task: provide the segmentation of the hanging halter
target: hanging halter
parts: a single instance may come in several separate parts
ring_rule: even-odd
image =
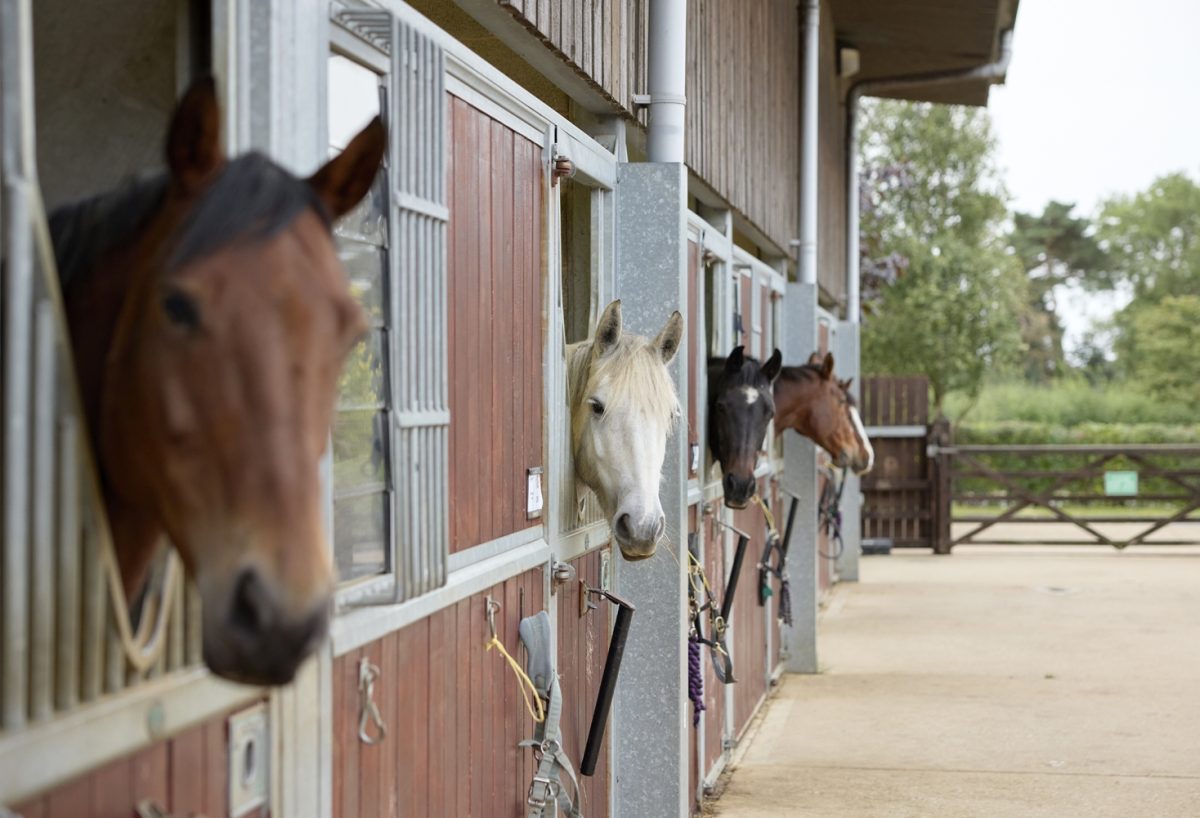
[[[777,617],[783,624],[790,626],[792,622],[792,612],[789,580],[786,569],[787,551],[797,508],[797,501],[793,499],[789,512],[784,537],[780,537],[774,516],[764,500],[756,495],[754,499],[763,512],[766,522],[768,533],[762,557],[759,564],[759,607],[764,606],[769,598],[774,595],[769,578],[774,576],[780,583]]]
[[[834,469],[830,468],[825,484],[822,490],[818,506],[818,518],[820,530],[835,541],[835,553],[829,554],[819,551],[821,557],[832,560],[840,559],[845,549],[842,531],[842,517],[840,507],[842,497],[846,482],[845,469],[841,469],[840,478]]]

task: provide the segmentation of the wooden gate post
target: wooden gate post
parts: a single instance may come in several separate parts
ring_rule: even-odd
[[[932,545],[935,554],[950,554],[952,549],[951,522],[952,481],[951,476],[952,454],[948,451],[952,444],[952,431],[950,422],[945,416],[939,415],[930,426],[927,445],[932,448],[928,460],[930,471],[930,493],[932,521]]]

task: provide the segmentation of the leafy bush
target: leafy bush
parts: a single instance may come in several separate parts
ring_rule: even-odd
[[[1064,425],[1015,421],[961,424],[954,428],[954,442],[963,445],[1079,444],[1115,445],[1120,444],[1200,444],[1200,425],[1082,423],[1069,426]],[[1103,495],[1103,470],[1132,470],[1141,473],[1139,495],[1178,495],[1182,489],[1167,478],[1146,475],[1143,465],[1122,456],[1107,462],[1094,476],[1072,481],[1056,490],[1055,496],[1084,494]],[[1081,454],[1037,453],[971,455],[998,472],[1027,471],[1067,471],[1081,468],[1097,456]],[[982,503],[1005,492],[1005,488],[989,478],[963,477],[956,479],[955,491]],[[1172,469],[1197,469],[1197,458],[1156,454],[1147,458],[1158,467]],[[1022,476],[1015,481],[1034,492],[1043,492],[1059,479],[1052,476]],[[1159,505],[1163,502],[1134,499],[1111,499],[1093,507],[1128,507],[1148,503]],[[971,468],[961,461],[957,467],[964,469]]]
[[[974,425],[1011,421],[1068,427],[1084,424],[1195,424],[1200,422],[1200,411],[1193,405],[1153,398],[1136,383],[1116,383],[1100,387],[1091,385],[1082,379],[1063,379],[1049,386],[1018,382],[991,383],[985,386],[978,399],[972,402],[960,394],[951,395],[946,402],[946,413],[954,421]]]

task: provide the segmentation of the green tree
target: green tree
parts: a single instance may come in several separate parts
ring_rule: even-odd
[[[1072,216],[1073,204],[1050,201],[1040,214],[1014,213],[1012,230],[1009,239],[1011,249],[1021,263],[1027,278],[1027,303],[1021,319],[1022,338],[1027,348],[1025,368],[1025,379],[1037,383],[1062,375],[1067,368],[1062,345],[1063,330],[1057,311],[1055,292],[1062,285],[1077,283],[1092,288],[1111,285],[1105,274],[1105,256],[1093,234],[1090,219]]]
[[[994,161],[995,145],[986,111],[973,108],[880,100],[865,106],[862,120],[861,163],[864,168],[861,237],[864,269],[878,267],[880,258],[898,258],[896,280],[881,287],[863,327],[863,359],[867,371],[879,374],[923,373],[929,377],[935,405],[939,412],[948,393],[955,391],[976,396],[988,372],[1012,363],[1022,347],[1017,320],[1026,296],[1020,261],[1005,248],[1003,225],[1008,209]]]
[[[1146,190],[1130,196],[1116,196],[1102,205],[1097,235],[1107,254],[1109,274],[1113,281],[1128,288],[1134,299],[1114,317],[1117,370],[1126,377],[1139,380],[1145,368],[1154,366],[1147,343],[1161,353],[1162,333],[1155,333],[1154,321],[1170,319],[1169,311],[1154,308],[1172,297],[1200,294],[1200,185],[1182,172],[1158,178]],[[1159,389],[1159,397],[1165,397],[1173,390]],[[1149,332],[1155,337],[1144,343],[1142,336]],[[1177,309],[1187,305],[1172,301]],[[1194,356],[1189,368],[1195,371]]]
[[[1134,312],[1132,322],[1136,347],[1136,366],[1132,368],[1132,377],[1143,385],[1151,396],[1161,401],[1195,406],[1200,403],[1200,369],[1197,364],[1200,347],[1200,295],[1169,295]]]
[[[1125,283],[1131,287],[1136,303],[1154,302],[1168,296],[1200,292],[1200,185],[1182,172],[1158,178],[1147,190],[1131,196],[1117,196],[1102,204],[1098,235],[1101,245],[1108,254],[1109,273],[1114,281]]]

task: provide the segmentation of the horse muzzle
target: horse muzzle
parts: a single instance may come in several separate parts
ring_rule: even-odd
[[[741,476],[727,471],[723,478],[724,502],[727,507],[735,509],[744,509],[756,492],[756,481],[753,474]]]
[[[239,573],[224,604],[211,614],[206,610],[203,638],[204,661],[213,673],[231,681],[261,686],[283,685],[292,681],[300,665],[311,655],[327,634],[330,616],[330,599],[326,596],[299,612],[289,611],[278,599],[256,569],[248,568]]]
[[[648,558],[654,554],[658,542],[665,530],[665,515],[660,511],[639,515],[619,510],[612,523],[612,532],[623,557],[629,561],[637,561]]]

